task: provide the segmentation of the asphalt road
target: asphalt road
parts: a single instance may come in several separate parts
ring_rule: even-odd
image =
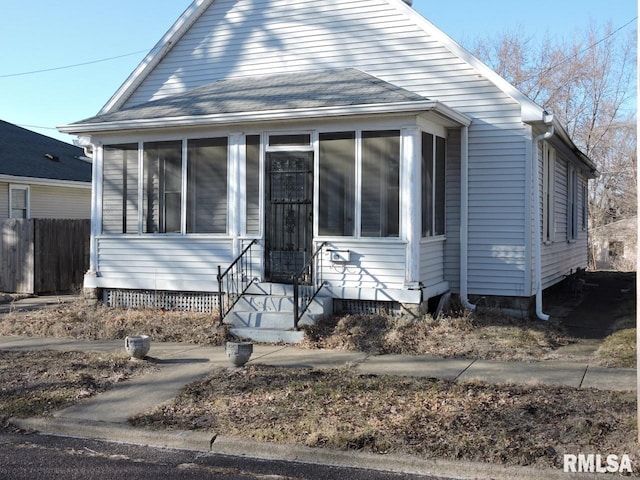
[[[418,479],[449,480],[444,478],[428,477],[294,462],[272,461],[199,452],[164,449],[91,440],[33,434],[17,434],[0,431],[0,480],[63,480],[107,479],[120,480],[124,479],[147,480],[169,479],[173,480],[208,479],[224,480],[229,479],[310,479],[351,480],[411,480]]]

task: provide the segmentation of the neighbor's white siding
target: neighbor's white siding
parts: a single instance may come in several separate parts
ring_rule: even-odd
[[[90,188],[70,188],[39,185],[29,185],[30,218],[73,219],[90,219],[90,212],[91,192]],[[9,183],[2,182],[0,185],[0,218],[9,218]]]
[[[469,294],[523,295],[525,286],[525,164],[525,132],[519,105],[425,31],[426,24],[418,23],[402,9],[393,7],[383,0],[339,0],[291,2],[287,0],[216,0],[143,82],[125,105],[130,106],[177,93],[227,77],[281,73],[301,70],[354,67],[429,98],[442,101],[473,118],[469,131],[470,200],[469,251]],[[445,248],[445,273],[454,279],[457,266],[454,234]],[[456,223],[453,218],[447,220],[449,228]],[[449,207],[447,215],[455,215]]]
[[[85,219],[91,218],[91,188],[70,188],[35,185],[30,185],[30,214],[31,218]]]
[[[9,218],[9,184],[0,182],[0,218]]]

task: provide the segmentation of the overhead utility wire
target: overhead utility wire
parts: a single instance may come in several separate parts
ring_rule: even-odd
[[[532,75],[521,81],[524,82],[543,75],[568,62],[580,56],[590,50],[594,48],[601,43],[609,39],[632,23],[638,20],[637,16],[632,19],[609,34],[601,39],[589,45],[580,51],[575,54],[570,56],[546,69],[538,74]]]
[[[117,56],[105,58],[97,60],[80,63],[76,64],[31,71],[9,74],[4,74],[0,75],[0,78],[4,78],[22,76],[47,72],[66,69],[74,68],[82,66],[104,62],[126,57],[136,55],[142,53],[146,53],[150,50],[142,50],[133,52]]]

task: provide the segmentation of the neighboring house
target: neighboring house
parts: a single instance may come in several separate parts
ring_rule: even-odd
[[[620,220],[592,229],[590,241],[591,245],[592,262],[596,269],[605,270],[635,271],[637,263],[637,237],[638,231],[637,216]]]
[[[321,248],[314,275],[325,284],[321,294],[350,304],[385,302],[419,305],[448,292],[458,294],[466,306],[481,298],[529,307],[535,296],[538,316],[543,317],[541,292],[578,268],[587,266],[587,184],[597,173],[591,161],[578,150],[558,121],[400,0],[307,0],[301,1],[195,0],[97,115],[59,129],[82,137],[95,148],[94,206],[91,266],[84,286],[157,298],[207,296],[217,291],[216,268],[229,266],[251,240],[258,240],[251,257],[256,275],[264,284],[284,284]]]
[[[86,157],[83,149],[0,120],[0,218],[28,218],[89,219],[91,211],[91,175],[92,165],[90,159]]]

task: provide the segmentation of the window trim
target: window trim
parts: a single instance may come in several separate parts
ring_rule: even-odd
[[[545,142],[543,150],[542,197],[542,234],[544,243],[549,244],[555,241],[556,232],[555,217],[555,194],[556,172],[556,153],[555,149]]]
[[[420,233],[422,239],[426,239],[442,237],[446,237],[446,227],[447,223],[446,210],[447,159],[448,157],[448,145],[447,138],[430,131],[421,130],[421,139],[423,143],[421,150],[421,206],[422,224]],[[426,135],[431,135],[431,149],[432,153],[431,170],[431,203],[430,201],[431,212],[429,212],[431,219],[431,233],[426,233],[424,224],[425,206],[425,180],[423,168],[425,166],[424,147],[425,149],[424,140]],[[438,168],[439,152],[438,148],[439,138],[441,141],[443,150],[442,153],[442,177],[443,181],[441,187],[444,200],[442,203],[442,232],[438,234],[436,225],[438,216],[437,209],[439,191],[437,187],[438,173],[440,170]]]
[[[568,163],[567,168],[567,239],[570,243],[575,242],[578,238],[578,173],[576,167]]]
[[[13,184],[9,184],[9,218],[16,219],[30,219],[31,217],[30,207],[31,207],[30,185]],[[25,217],[13,217],[13,191],[17,191],[19,190],[25,192],[25,207],[24,209],[25,213]]]

